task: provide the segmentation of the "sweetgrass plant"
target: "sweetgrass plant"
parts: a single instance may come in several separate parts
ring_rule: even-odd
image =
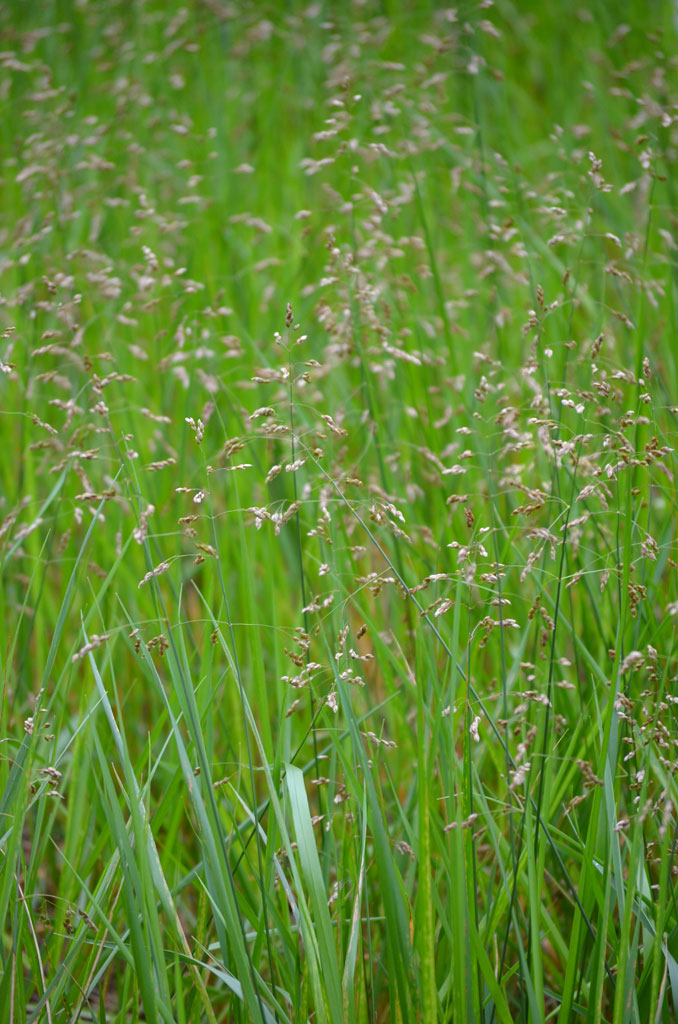
[[[1,7],[0,542],[2,709],[0,713],[0,1021],[277,1022],[672,1022],[678,1012],[678,918],[676,906],[676,457],[678,286],[675,178],[678,136],[674,9],[667,4],[591,5],[380,3],[64,2]]]

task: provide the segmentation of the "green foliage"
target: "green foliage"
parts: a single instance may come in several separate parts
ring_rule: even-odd
[[[431,3],[126,2],[60,2],[0,6],[0,240],[0,668],[0,1022],[106,1021],[403,1024],[571,1021],[669,1024],[678,1014],[678,918],[676,910],[676,458],[678,282],[676,22],[673,4],[482,4],[447,10]]]

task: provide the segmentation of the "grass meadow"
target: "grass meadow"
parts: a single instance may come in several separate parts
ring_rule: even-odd
[[[678,730],[676,418],[678,414],[678,11],[672,2],[463,2],[454,10],[423,0],[269,2],[253,0],[7,0],[0,8],[0,1023],[509,1024],[669,1024],[678,1018]]]

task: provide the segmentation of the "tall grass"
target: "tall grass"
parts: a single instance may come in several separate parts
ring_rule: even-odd
[[[677,210],[673,175],[678,139],[674,9],[670,4],[470,5],[447,11],[435,4],[77,3],[2,6],[0,306],[0,524],[2,709],[0,713],[0,1021],[277,1022],[672,1022],[678,1012],[676,617]]]

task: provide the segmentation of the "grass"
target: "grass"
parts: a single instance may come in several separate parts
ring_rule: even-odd
[[[678,1014],[676,584],[677,214],[673,174],[678,144],[675,12],[671,4],[466,5],[451,12],[427,3],[284,4],[60,2],[1,7],[0,508],[0,922],[0,1022],[459,1022],[672,1022]]]

